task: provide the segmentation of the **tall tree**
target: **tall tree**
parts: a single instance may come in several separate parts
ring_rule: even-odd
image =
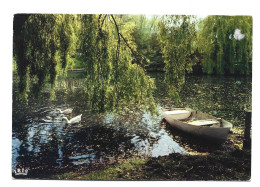
[[[135,25],[135,27],[133,33],[133,37],[135,42],[137,46],[137,50],[149,60],[145,61],[145,63],[148,69],[153,69],[157,67],[159,63],[163,64],[162,56],[160,48],[160,44],[157,37],[158,33],[157,25],[158,23],[156,16],[148,17],[144,15],[140,15],[136,16],[136,14],[133,18]]]
[[[159,23],[159,28],[160,32],[159,37],[161,45],[162,52],[165,65],[165,80],[168,86],[169,94],[172,98],[179,99],[179,93],[185,81],[185,71],[191,71],[193,62],[191,55],[194,49],[193,45],[193,41],[195,40],[196,35],[196,31],[195,26],[196,20],[194,16],[189,16],[172,15],[168,16],[163,16]]]
[[[203,71],[207,73],[212,74],[210,73],[222,74],[226,73],[231,74],[237,73],[242,74],[248,74],[250,69],[250,63],[252,56],[252,17],[248,16],[208,16],[200,23],[199,32],[199,41],[198,43],[201,53],[203,53]]]
[[[139,103],[152,105],[152,94],[154,86],[153,80],[147,75],[145,73],[142,67],[142,55],[137,52],[135,43],[133,40],[132,35],[134,26],[131,24],[123,24],[123,20],[125,17],[121,15],[80,15],[81,28],[79,35],[79,51],[81,59],[85,65],[87,75],[86,82],[86,88],[82,88],[84,98],[84,104],[90,107],[92,111],[98,111],[102,112],[108,110],[112,110],[120,106],[118,105]]]
[[[29,83],[31,83],[32,93],[38,95],[46,83],[50,83],[54,87],[57,73],[57,63],[63,63],[62,67],[65,68],[69,57],[73,52],[72,47],[73,40],[76,40],[73,37],[74,27],[70,25],[76,22],[69,21],[75,17],[74,15],[33,14],[29,15],[23,14],[18,14],[14,16],[14,58],[16,62],[19,79],[19,90],[25,102],[27,102],[28,93],[30,90]]]

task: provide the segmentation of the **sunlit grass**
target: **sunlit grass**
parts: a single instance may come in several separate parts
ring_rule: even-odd
[[[121,178],[122,179],[131,179],[131,175],[129,175],[128,170],[132,170],[136,168],[139,165],[143,165],[148,160],[144,159],[131,159],[131,160],[126,162],[122,164],[117,165],[109,168],[105,170],[99,171],[82,176],[76,177],[75,179],[94,180],[117,180]],[[118,173],[122,173],[123,171],[125,174],[126,175],[122,176]]]
[[[132,173],[137,167],[142,165],[146,163],[147,161],[147,159],[141,158],[133,158],[121,164],[118,164],[114,166],[111,166],[106,169],[97,171],[84,175],[80,175],[74,172],[70,172],[59,175],[56,175],[51,178],[56,179],[67,179],[86,180],[121,180],[119,179],[126,180],[131,180],[132,177],[134,177],[130,175],[130,171]],[[124,173],[124,175],[121,174]]]

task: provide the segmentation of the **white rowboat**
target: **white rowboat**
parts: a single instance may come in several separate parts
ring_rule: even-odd
[[[167,109],[163,109],[163,116],[170,125],[182,131],[195,135],[199,137],[205,138],[218,142],[224,142],[226,139],[232,127],[231,123],[223,119],[220,119],[215,117],[195,110],[188,108],[165,108]]]

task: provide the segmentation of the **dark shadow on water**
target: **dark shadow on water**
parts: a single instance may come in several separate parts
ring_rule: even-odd
[[[161,116],[154,116],[150,113],[139,111],[140,113],[134,117],[130,114],[123,115],[107,114],[84,114],[81,123],[73,125],[67,125],[61,121],[62,114],[58,114],[54,117],[50,119],[46,119],[46,115],[48,116],[56,110],[44,107],[36,110],[33,117],[23,124],[23,128],[13,128],[13,161],[12,163],[13,169],[29,169],[27,176],[18,176],[13,174],[15,178],[25,177],[30,178],[37,178],[67,171],[88,172],[114,164],[129,158],[138,157],[155,157],[168,155],[172,153],[177,153],[186,154],[185,150],[178,145],[169,135],[165,130],[160,128]],[[67,105],[62,105],[57,108],[63,108]],[[72,116],[77,115],[73,112]]]
[[[222,144],[206,139],[201,138],[197,136],[186,133],[177,129],[173,127],[164,119],[163,118],[162,125],[167,131],[171,134],[173,139],[178,143],[186,150],[191,154],[209,153],[218,150],[223,149]]]

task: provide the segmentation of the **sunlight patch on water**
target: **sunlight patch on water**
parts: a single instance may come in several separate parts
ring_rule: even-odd
[[[149,112],[145,112],[143,113],[141,122],[144,124],[145,124],[146,128],[150,131],[154,131],[158,132],[160,129],[160,123],[163,118],[161,114],[161,107],[157,107],[157,109],[158,115],[154,114],[152,114]]]
[[[174,153],[187,154],[187,152],[177,143],[172,139],[164,129],[161,129],[158,133],[152,132],[150,133],[150,137],[148,138],[142,139],[138,136],[134,136],[131,140],[131,143],[134,144],[134,151],[138,153],[138,155],[154,157],[169,155],[169,154]]]
[[[16,160],[19,155],[20,146],[22,143],[20,140],[14,137],[12,139],[12,169],[13,171],[16,167],[18,163],[17,160]]]
[[[141,137],[137,136],[133,136],[135,137],[131,139],[131,143],[134,144],[134,151],[143,156],[149,156],[149,150],[150,144],[147,139],[143,140],[139,138]]]
[[[146,124],[149,131],[148,135],[148,139],[138,141],[135,146],[140,151],[138,152],[143,152],[148,156],[155,157],[168,155],[172,153],[175,153],[186,154],[186,152],[179,144],[174,141],[164,129],[161,129],[160,123],[163,117],[159,114],[162,112],[161,107],[157,107],[157,108],[159,115],[153,115],[150,113],[144,113],[142,117],[142,123]],[[138,138],[133,138],[134,141],[138,140]]]
[[[159,133],[159,139],[157,143],[153,144],[153,146],[151,156],[154,157],[169,155],[169,154],[174,153],[187,154],[187,153],[179,144],[174,141],[173,140],[167,133],[164,129],[161,129]]]
[[[110,114],[106,114],[104,121],[105,124],[110,124],[115,120],[115,116],[114,115],[109,113]]]

